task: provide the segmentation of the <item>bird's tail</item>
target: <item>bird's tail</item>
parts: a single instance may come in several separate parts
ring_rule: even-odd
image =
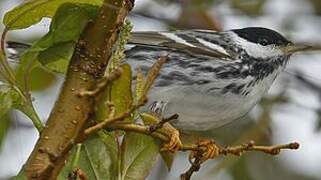
[[[27,49],[31,47],[31,45],[29,44],[13,41],[7,41],[6,44],[6,48],[8,56],[8,58],[11,62],[12,61],[16,62],[19,58]]]

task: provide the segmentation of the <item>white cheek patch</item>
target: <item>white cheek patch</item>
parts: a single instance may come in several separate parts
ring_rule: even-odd
[[[251,56],[257,58],[265,58],[282,55],[282,51],[278,49],[274,46],[273,45],[267,46],[262,46],[262,45],[250,42],[242,38],[238,37],[237,36],[236,40],[241,47]]]
[[[193,44],[189,43],[185,40],[179,37],[173,33],[161,32],[160,33],[160,34],[178,43],[186,45],[191,47],[195,47]]]
[[[217,51],[224,54],[229,55],[224,48],[216,44],[212,43],[200,38],[196,38],[200,43],[209,48]]]
[[[258,58],[265,58],[269,57],[278,56],[282,54],[282,52],[274,47],[275,46],[264,46],[257,44],[249,42],[247,42],[243,44],[243,47],[250,56]]]

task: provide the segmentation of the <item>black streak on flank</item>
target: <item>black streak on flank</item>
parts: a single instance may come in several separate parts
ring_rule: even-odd
[[[234,94],[242,94],[242,92],[245,86],[245,84],[238,85],[235,83],[231,83],[233,84],[230,84],[226,86],[222,89],[222,93],[225,94],[229,92],[233,93]]]
[[[160,82],[165,81],[170,81],[171,84],[175,84],[188,85],[193,84],[193,80],[188,76],[181,72],[177,71],[173,71],[169,73],[165,75],[166,74],[160,75]],[[156,85],[157,86],[158,86],[157,82]]]
[[[195,71],[208,72],[216,72],[216,69],[210,66],[198,66],[200,67],[196,67],[195,70]]]
[[[155,86],[160,87],[166,87],[171,85],[173,83],[171,81],[167,80],[159,80],[156,84],[155,82]]]
[[[195,84],[202,85],[212,82],[208,80],[199,80],[195,82],[197,83]]]
[[[234,88],[232,92],[236,94],[240,94],[242,91],[245,85],[246,84],[242,84],[242,85],[237,86],[239,87]]]
[[[275,57],[275,59],[265,60],[267,59],[258,59],[248,56],[250,55],[244,54],[242,58],[242,62],[238,64],[235,63],[228,64],[220,67],[214,68],[213,72],[215,73],[216,78],[225,79],[236,79],[241,78],[245,79],[249,76],[254,77],[254,81],[249,84],[249,86],[251,86],[257,84],[258,82],[263,80],[263,79],[271,74],[281,66],[283,66],[287,63],[288,59],[288,57]],[[246,69],[242,67],[251,67]],[[236,68],[237,66],[238,65],[238,68]]]
[[[236,86],[236,84],[234,83],[232,83],[226,86],[222,89],[222,94],[226,94],[228,92],[232,91]]]

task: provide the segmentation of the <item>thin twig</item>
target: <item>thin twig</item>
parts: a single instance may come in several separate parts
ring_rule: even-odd
[[[202,153],[199,151],[197,151],[197,154],[193,162],[190,158],[191,167],[190,165],[190,167],[185,173],[181,174],[180,178],[182,179],[180,180],[189,180],[191,178],[192,174],[198,171],[199,171],[200,168],[202,163]]]
[[[2,50],[5,57],[5,38],[7,34],[8,30],[8,29],[5,28],[2,33],[1,37],[1,41],[0,45],[1,47],[0,46],[1,52]]]
[[[75,168],[72,172],[68,174],[68,180],[78,180],[76,179],[82,180],[86,180],[88,179],[85,173],[79,168]]]
[[[178,114],[174,114],[169,117],[167,118],[164,118],[158,123],[150,126],[149,129],[150,133],[154,132],[159,129],[163,127],[164,124],[173,120],[178,119],[179,114],[178,116]]]
[[[161,133],[160,132],[156,132],[150,133],[149,128],[150,127],[142,125],[131,123],[115,123],[110,125],[106,128],[109,130],[121,130],[135,132],[143,134],[149,135],[162,141],[166,141],[165,142],[169,141],[169,138]]]
[[[287,144],[278,145],[268,146],[261,146],[255,145],[255,142],[253,141],[250,142],[246,144],[232,147],[229,147],[220,149],[220,154],[224,155],[231,154],[238,156],[242,155],[244,152],[251,151],[259,151],[268,154],[272,155],[276,155],[279,154],[282,149],[293,149],[291,150],[298,149],[299,147],[299,143],[295,142]]]
[[[113,72],[108,75],[104,76],[97,84],[94,90],[86,91],[88,90],[86,90],[79,92],[79,96],[81,97],[86,96],[94,96],[101,92],[103,90],[104,90],[107,85],[115,80],[121,76],[122,70],[123,69],[116,68]]]
[[[147,93],[150,89],[154,83],[155,80],[159,74],[160,71],[162,67],[168,60],[168,56],[160,56],[158,60],[154,63],[148,72],[145,79],[145,82],[143,91],[143,95],[147,94]]]
[[[85,128],[84,134],[87,135],[91,134],[92,133],[97,132],[97,131],[107,127],[109,125],[117,121],[120,121],[130,116],[135,110],[144,105],[145,105],[146,101],[147,100],[143,100],[139,102],[137,103],[139,104],[135,104],[131,106],[128,110],[124,112],[119,115],[113,117],[109,117],[103,121],[97,124],[86,129]]]
[[[226,147],[226,148],[219,146],[213,142],[212,152],[214,149],[214,158],[220,155],[227,155],[229,154],[239,156],[246,152],[253,151],[257,151],[272,155],[278,155],[282,149],[289,149],[293,150],[299,148],[299,144],[296,142],[287,144],[268,146],[261,146],[255,145],[255,141],[250,141],[250,142],[242,145],[230,147]],[[192,151],[192,155],[190,158],[191,166],[185,173],[181,174],[181,180],[189,180],[193,173],[197,172],[200,168],[202,163],[208,159],[204,159],[204,155],[209,149],[209,147],[204,146],[201,144],[184,144],[178,149],[181,151]],[[130,131],[139,133],[149,135],[160,140],[164,142],[168,142],[171,138],[160,132],[156,131],[151,132],[149,126],[142,125],[131,123],[114,123],[105,128],[109,130],[119,130]],[[93,131],[86,131],[91,133]]]
[[[255,145],[254,141],[252,141],[243,145],[242,145],[224,148],[215,144],[219,149],[219,154],[217,155],[228,155],[228,154],[240,156],[243,152],[252,151],[257,151],[273,155],[276,155],[280,150],[285,149],[290,149],[294,150],[299,148],[299,143],[295,142],[287,144],[268,146],[261,146]],[[141,125],[133,123],[114,123],[105,128],[109,130],[119,130],[130,131],[144,134],[153,136],[154,137],[159,139],[159,140],[167,142],[170,138],[166,136],[162,133],[157,131],[150,133],[149,126]],[[199,144],[185,144],[178,150],[183,151],[202,151],[202,152],[206,151],[206,147],[198,145]],[[93,131],[87,131],[87,133],[93,133]],[[86,129],[87,130],[90,128]]]
[[[250,142],[242,145],[230,147],[225,148],[217,145],[218,144],[213,143],[214,148],[213,146],[212,150],[216,151],[213,158],[217,157],[219,155],[234,155],[239,156],[243,154],[244,152],[255,151],[261,152],[272,155],[278,155],[282,149],[287,149],[294,150],[299,148],[299,144],[296,142],[287,144],[268,146],[261,146],[255,145],[255,141],[250,141]],[[189,180],[193,173],[197,172],[200,168],[201,164],[207,160],[203,157],[205,152],[208,151],[209,147],[204,146],[201,144],[184,144],[178,149],[181,151],[193,151],[191,158],[190,158],[191,166],[186,172],[181,175],[181,180]],[[113,123],[106,128],[109,130],[119,130],[135,132],[143,134],[149,135],[160,140],[164,142],[169,142],[170,138],[162,133],[157,131],[151,133],[148,126],[131,123]],[[194,159],[193,162],[191,159]]]
[[[15,77],[14,73],[9,64],[6,57],[5,50],[5,38],[7,34],[8,30],[5,28],[2,33],[1,35],[0,46],[0,52],[2,57],[1,58],[0,62],[3,67],[3,69],[6,71],[1,73],[4,74],[5,74],[9,77],[6,78],[9,83],[10,81],[11,85],[14,85],[15,83]]]
[[[219,155],[227,155],[229,154],[239,156],[243,154],[245,152],[253,151],[257,151],[272,155],[278,155],[281,151],[283,149],[287,149],[294,150],[299,148],[299,144],[296,142],[287,144],[268,146],[257,146],[254,141],[249,141],[251,142],[241,145],[232,147],[228,147],[224,148],[219,146],[215,144],[213,144],[214,148],[218,148],[218,152],[216,156],[212,157],[213,158],[214,158]],[[203,156],[206,151],[206,147],[198,146],[198,147],[192,150],[192,155],[190,158],[190,161],[191,165],[190,167],[185,173],[181,174],[181,180],[189,180],[191,177],[193,173],[197,172],[200,168],[201,164],[206,161]],[[192,159],[194,159],[194,161],[191,160]]]
[[[232,147],[223,148],[214,144],[218,151],[217,155],[228,155],[228,154],[240,156],[243,153],[249,151],[257,151],[265,153],[272,155],[278,155],[282,149],[299,149],[299,144],[295,142],[295,143],[286,144],[282,145],[266,146],[256,146],[253,140],[251,142],[243,145]],[[191,156],[190,160],[191,164],[190,168],[184,173],[180,176],[182,180],[189,180],[193,174],[193,173],[197,172],[200,168],[202,163],[206,161],[203,156],[207,149],[207,148],[198,144],[193,144],[187,145],[185,144],[180,147],[179,151],[192,151],[193,156]],[[148,126],[141,125],[130,123],[115,123],[108,126],[108,130],[119,130],[130,131],[144,134],[149,135],[162,141],[168,142],[170,138],[156,131],[157,132],[150,133]]]

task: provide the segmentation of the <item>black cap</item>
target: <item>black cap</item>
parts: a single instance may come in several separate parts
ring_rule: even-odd
[[[230,30],[236,33],[239,36],[251,42],[263,45],[263,46],[272,45],[272,44],[280,46],[285,46],[291,43],[291,42],[284,37],[282,35],[275,31],[270,29],[259,27],[249,27],[247,28]]]

